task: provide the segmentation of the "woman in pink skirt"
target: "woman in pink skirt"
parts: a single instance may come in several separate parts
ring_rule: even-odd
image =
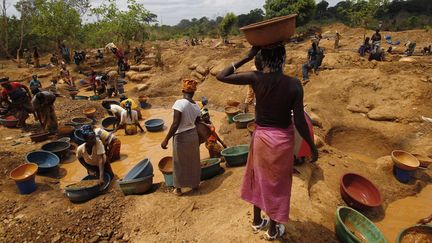
[[[231,65],[218,74],[217,79],[226,83],[240,85],[252,85],[256,95],[256,118],[257,128],[253,135],[246,169],[241,190],[241,198],[254,205],[254,216],[252,227],[253,231],[268,229],[264,237],[268,240],[273,240],[285,235],[285,226],[281,223],[288,223],[293,169],[294,133],[293,125],[297,128],[298,132],[310,147],[312,156],[311,161],[315,162],[318,157],[318,152],[309,133],[308,126],[304,116],[303,95],[303,89],[301,83],[297,78],[286,76],[283,72],[286,54],[285,47],[281,45],[275,45],[270,48],[262,49],[255,47],[251,49],[247,56]],[[254,58],[256,66],[262,66],[262,71],[236,73],[236,70]],[[265,212],[269,218],[262,218],[261,210]],[[294,116],[292,125],[292,111]]]

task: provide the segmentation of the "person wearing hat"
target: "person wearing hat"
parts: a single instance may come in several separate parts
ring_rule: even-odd
[[[139,105],[132,99],[128,98],[126,95],[122,94],[121,96],[120,94],[120,105],[124,108],[126,108],[126,103],[129,102],[131,103],[131,106],[132,110],[136,111],[138,115],[138,119],[141,120],[142,118],[141,109]]]
[[[30,90],[31,88],[32,90],[32,87],[42,88],[42,84],[41,83],[38,79],[38,76],[34,74],[33,76],[32,74],[32,79],[29,83]]]
[[[227,148],[227,147],[220,137],[218,135],[216,132],[216,129],[212,122],[211,123],[210,116],[207,108],[201,110],[201,116],[200,114],[201,119],[209,128],[211,132],[210,136],[207,140],[204,146],[208,149],[210,158],[221,158],[221,152],[223,148]],[[219,141],[220,145],[218,143]]]
[[[32,90],[33,96],[31,103],[42,128],[52,133],[56,132],[58,127],[58,123],[55,111],[54,104],[56,99],[56,95],[49,91],[40,91],[40,89],[35,86],[32,86]]]
[[[10,82],[8,77],[0,78],[0,84],[3,89],[1,92],[2,100],[9,104],[16,113],[15,115],[18,120],[17,127],[23,127],[26,125],[25,122],[29,116],[29,113],[34,113],[34,110],[31,104],[31,93],[28,87],[18,82]]]
[[[183,86],[182,90],[183,94],[183,98],[176,101],[173,106],[174,113],[173,122],[165,139],[162,141],[161,146],[163,149],[167,149],[168,143],[171,138],[173,138],[173,179],[175,188],[174,192],[177,196],[182,194],[182,188],[188,188],[197,189],[200,183],[201,173],[200,159],[199,142],[198,134],[195,123],[199,119],[200,113],[200,108],[193,99],[196,90],[198,82],[191,79],[185,79],[183,82]]]
[[[122,110],[119,127],[124,126],[126,135],[135,135],[137,132],[137,127],[140,128],[141,132],[144,132],[144,130],[139,123],[138,117],[138,113],[134,110],[132,108],[132,103],[128,101],[125,104],[125,110]],[[114,132],[118,129],[116,127],[116,129]]]
[[[110,174],[111,178],[114,178],[114,174],[110,165],[107,161],[105,153],[105,149],[103,144],[101,140],[97,137],[93,130],[89,129],[81,129],[83,138],[85,142],[77,148],[76,156],[80,163],[86,168],[89,175],[95,175],[99,177],[100,184],[104,184],[104,173],[107,172]]]

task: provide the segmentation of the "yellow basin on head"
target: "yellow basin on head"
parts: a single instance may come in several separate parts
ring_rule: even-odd
[[[407,170],[410,171],[415,170],[420,166],[420,162],[419,161],[416,157],[409,153],[405,151],[399,150],[393,150],[391,154],[392,159],[396,167],[397,167],[403,170]]]

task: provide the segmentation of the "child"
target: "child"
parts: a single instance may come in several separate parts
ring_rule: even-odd
[[[205,144],[206,147],[209,151],[210,158],[220,158],[221,156],[222,147],[216,142],[218,142],[224,147],[222,148],[227,148],[227,147],[217,134],[216,131],[215,127],[210,120],[210,116],[207,109],[203,109],[201,112],[201,118],[211,130],[211,134]]]

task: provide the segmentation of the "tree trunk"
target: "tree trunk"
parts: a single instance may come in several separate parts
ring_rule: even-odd
[[[17,51],[17,59],[18,67],[21,67],[20,57],[20,53],[22,48],[24,36],[24,20],[22,16],[21,18],[20,35],[20,43],[19,47]]]
[[[6,4],[6,0],[3,0],[2,13],[3,17],[3,21],[4,37],[4,48],[6,51],[6,55],[8,55],[9,48],[8,31],[8,22]]]

